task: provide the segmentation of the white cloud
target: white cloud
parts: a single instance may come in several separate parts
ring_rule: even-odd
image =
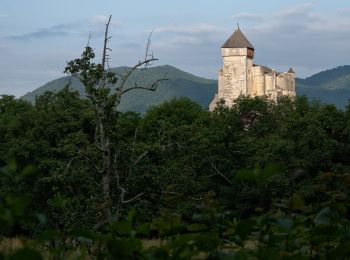
[[[242,13],[238,13],[233,15],[232,18],[233,18],[238,21],[246,20],[249,21],[260,21],[264,20],[264,16],[260,14],[255,13],[251,13],[246,12]]]
[[[279,10],[268,15],[266,19],[255,23],[244,31],[252,43],[256,48],[256,61],[281,70],[291,66],[296,68],[297,75],[303,77],[308,76],[310,71],[317,69],[322,69],[331,68],[343,64],[349,63],[350,57],[350,20],[350,16],[339,16],[339,12],[329,12],[325,13],[317,11],[312,4],[302,4]]]
[[[314,7],[313,4],[309,3],[302,3],[304,4],[299,4],[294,6],[290,6],[286,8],[282,9],[278,12],[277,11],[277,16],[284,17],[284,18],[287,16],[298,16],[304,14],[308,15],[313,8]]]
[[[88,20],[91,25],[98,26],[103,26],[108,22],[109,16],[97,15],[95,16],[91,16],[93,17],[88,18]],[[119,21],[114,21],[112,16],[112,19],[109,26],[113,27],[117,27],[121,25],[121,22]]]
[[[190,26],[181,26],[163,27],[155,28],[154,31],[156,33],[163,33],[186,34],[197,35],[207,33],[216,33],[222,31],[221,29],[214,25],[206,24],[198,24],[200,25]]]
[[[343,9],[339,9],[338,12],[339,14],[346,15],[350,15],[350,8],[345,8]]]
[[[81,36],[85,37],[91,33],[94,36],[102,36],[105,29],[105,24],[108,20],[108,16],[93,16],[86,19],[74,21],[73,22],[55,25],[51,27],[46,28],[42,28],[35,31],[23,34],[18,35],[14,35],[7,37],[16,40],[25,40],[42,38],[57,37],[61,37],[71,35]],[[122,24],[120,22],[111,20],[111,29],[119,26]]]
[[[239,22],[239,18],[246,21],[241,23],[241,29],[255,47],[255,62],[275,68],[281,71],[293,66],[296,70],[298,77],[304,77],[324,69],[350,63],[350,9],[318,12],[315,5],[308,4],[294,5],[267,13],[238,13],[232,16],[231,21]],[[79,56],[81,48],[85,43],[91,30],[94,38],[102,36],[105,29],[104,25],[109,17],[105,16],[93,16],[80,20],[45,28],[23,35],[17,35],[17,39],[41,39],[34,42],[30,51],[26,42],[9,40],[1,42],[5,45],[0,48],[3,57],[0,61],[0,78],[11,79],[0,82],[0,93],[7,87],[18,86],[17,90],[13,89],[9,93],[21,94],[59,76],[63,69],[66,61]],[[187,22],[179,23],[175,25],[155,27],[152,39],[152,47],[155,57],[160,58],[160,63],[173,65],[195,74],[209,78],[216,78],[217,70],[222,64],[220,47],[233,32],[232,22],[225,27],[219,27],[218,24],[205,22],[197,24]],[[110,43],[113,50],[111,54],[111,66],[131,65],[144,56],[144,44],[148,35],[142,28],[137,31],[122,31],[123,35],[118,35],[120,30],[113,31],[115,27],[120,28],[121,23],[113,19],[111,35],[114,37]],[[27,67],[34,68],[30,73],[25,73],[22,69]],[[14,60],[12,68],[5,62],[6,60]],[[63,37],[56,40],[52,37]],[[21,71],[20,76],[16,71]],[[9,47],[4,51],[3,47]]]

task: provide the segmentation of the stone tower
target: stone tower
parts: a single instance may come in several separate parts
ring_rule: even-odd
[[[218,72],[218,91],[211,103],[209,107],[210,111],[214,110],[216,105],[219,100],[223,100],[226,106],[231,106],[240,95],[249,96],[263,96],[265,95],[272,99],[276,99],[277,97],[282,95],[295,96],[295,73],[292,68],[287,72],[279,73],[265,66],[257,65],[253,63],[254,53],[254,47],[245,36],[238,27],[230,37],[223,45],[221,49],[223,60],[223,67]]]
[[[239,95],[247,95],[249,92],[248,88],[249,84],[249,74],[251,74],[251,70],[253,65],[254,49],[253,45],[246,38],[239,28],[238,28],[224,44],[221,48],[221,51],[223,59],[223,68],[219,70],[219,78],[218,99],[224,99],[226,105],[230,106]]]

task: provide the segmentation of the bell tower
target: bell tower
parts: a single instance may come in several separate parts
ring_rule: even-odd
[[[223,60],[223,68],[219,70],[218,94],[217,97],[218,100],[223,99],[227,106],[231,106],[236,98],[242,95],[250,95],[253,91],[253,81],[252,72],[254,53],[254,47],[243,34],[238,26],[234,33],[230,37],[223,45],[221,49]]]

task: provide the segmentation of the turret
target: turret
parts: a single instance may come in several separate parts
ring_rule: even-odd
[[[254,58],[254,47],[245,36],[241,31],[239,26],[226,42],[222,45],[221,50],[222,48],[222,55],[223,57],[232,56],[246,56],[252,59]]]
[[[254,91],[254,83],[252,77],[252,72],[254,52],[254,47],[243,34],[239,27],[238,27],[225,43],[223,44],[221,48],[224,66],[222,70],[219,74],[219,84],[218,99],[224,99],[227,106],[230,106],[239,95],[252,95]]]

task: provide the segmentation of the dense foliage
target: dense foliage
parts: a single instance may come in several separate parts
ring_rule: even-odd
[[[1,96],[0,103],[0,229],[5,244],[10,237],[25,237],[19,250],[4,252],[0,257],[31,257],[35,259],[50,255],[62,258],[94,257],[128,259],[189,259],[193,257],[216,259],[320,259],[345,259],[349,257],[350,219],[349,193],[350,179],[350,107],[341,111],[334,106],[310,102],[304,96],[293,100],[281,98],[277,103],[261,97],[251,98],[241,97],[231,109],[221,105],[213,114],[188,99],[177,99],[152,108],[142,115],[134,113],[118,113],[113,120],[113,150],[117,151],[114,159],[120,179],[112,178],[111,199],[105,202],[101,196],[100,178],[96,170],[100,152],[94,145],[95,115],[90,102],[79,98],[78,94],[66,88],[57,94],[48,92],[38,97],[34,105],[10,96]],[[97,232],[94,228],[100,217],[100,207],[109,207],[114,218],[113,222]],[[127,193],[123,193],[123,206],[114,196],[119,194],[117,180],[126,185]],[[148,242],[155,242],[154,246],[147,246]]]

